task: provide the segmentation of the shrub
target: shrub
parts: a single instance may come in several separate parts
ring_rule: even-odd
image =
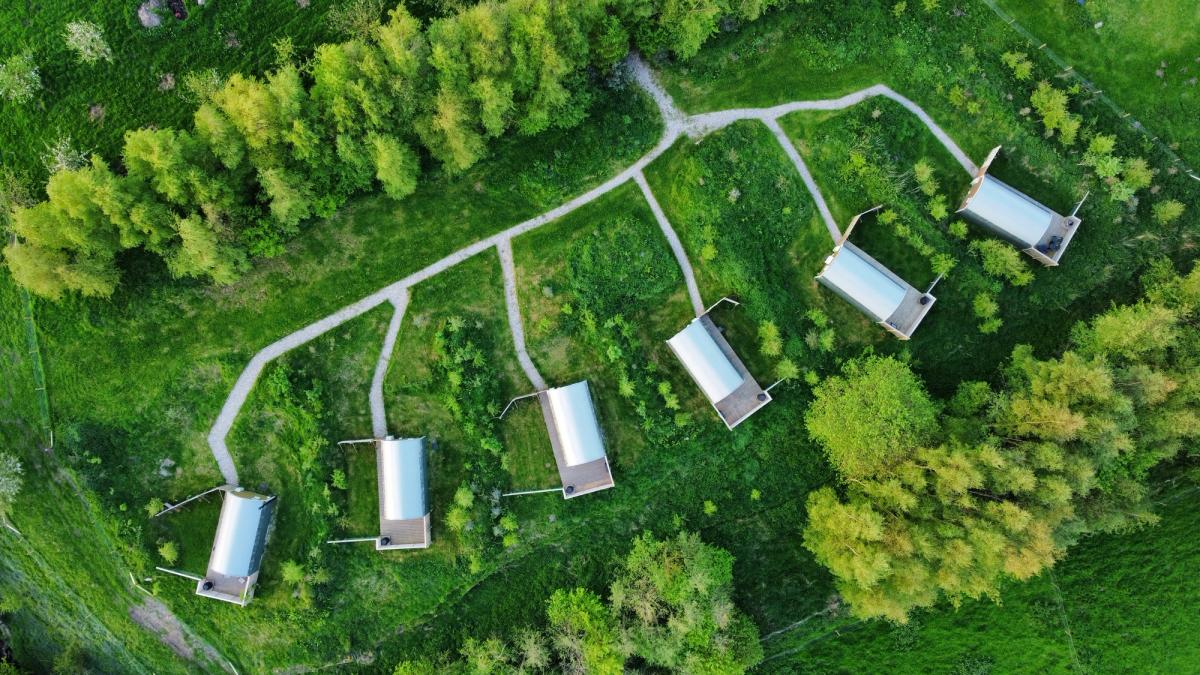
[[[934,174],[934,170],[932,166],[927,160],[923,158],[916,163],[913,168],[913,174],[919,188],[926,196],[932,197],[938,192],[939,184]]]
[[[1033,279],[1033,274],[1021,254],[1015,247],[996,239],[988,239],[973,241],[968,248],[980,258],[984,271],[991,276],[1000,279],[1005,279],[1014,286],[1023,286],[1029,284]]]
[[[92,64],[102,60],[112,62],[112,51],[104,38],[101,30],[96,24],[86,21],[74,21],[66,25],[64,37],[67,47],[75,52],[80,62],[88,64]]]
[[[175,564],[177,562],[179,555],[177,546],[174,541],[164,541],[158,548],[158,552],[166,564],[171,565]]]
[[[1177,220],[1185,211],[1185,207],[1183,203],[1174,199],[1157,202],[1152,208],[1154,220],[1160,225],[1165,226]]]
[[[1033,65],[1024,52],[1005,52],[1001,57],[1002,62],[1011,69],[1016,80],[1020,81],[1029,80],[1032,74]]]
[[[949,211],[947,205],[945,196],[940,194],[929,201],[928,207],[930,216],[937,221],[941,221],[945,219],[949,216]]]
[[[283,562],[280,569],[281,573],[281,577],[285,583],[294,586],[301,584],[304,580],[305,576],[305,571],[302,565],[298,562],[294,560],[288,560]]]
[[[15,103],[24,103],[32,99],[34,95],[42,86],[38,69],[31,54],[17,54],[10,57],[0,64],[0,97]]]
[[[1046,129],[1046,137],[1052,136],[1057,130],[1061,144],[1068,146],[1074,144],[1082,119],[1070,113],[1068,109],[1069,98],[1067,93],[1052,86],[1046,81],[1041,81],[1031,96],[1031,104],[1040,116]]]
[[[759,325],[758,333],[760,341],[760,350],[763,355],[771,357],[779,356],[782,352],[782,339],[778,327],[773,321],[767,320],[763,320]]]
[[[950,235],[958,239],[965,239],[968,234],[968,226],[963,220],[955,220],[949,224],[948,231]]]

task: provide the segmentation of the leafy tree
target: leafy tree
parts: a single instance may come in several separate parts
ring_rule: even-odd
[[[11,55],[0,64],[0,98],[16,103],[25,103],[32,99],[35,93],[41,89],[42,85],[38,69],[31,53]]]
[[[40,296],[58,300],[65,291],[77,291],[84,295],[107,297],[114,290],[119,277],[115,264],[115,256],[120,244],[120,234],[97,200],[92,167],[55,173],[47,184],[48,201],[16,211],[12,218],[12,229],[19,239],[5,247],[4,254],[15,280]]]
[[[635,540],[611,587],[611,610],[618,619],[623,637],[630,650],[649,665],[677,672],[743,672],[762,659],[756,630],[750,621],[735,608],[732,601],[733,557],[724,550],[704,544],[696,533],[680,533],[676,539],[661,541],[648,534]]]
[[[553,593],[547,605],[548,631],[552,643],[559,658],[559,666],[564,673],[607,675],[617,675],[623,671],[623,660],[618,649],[618,632],[613,620],[598,596],[582,588],[567,591],[560,589]]]
[[[112,51],[105,39],[99,26],[89,21],[74,21],[66,24],[64,36],[67,47],[76,53],[77,57],[81,63],[92,64],[102,60],[112,62]]]
[[[374,134],[368,137],[371,148],[373,162],[376,169],[376,177],[380,182],[386,194],[393,199],[402,199],[415,191],[419,170],[419,161],[414,151],[392,136]]]
[[[814,390],[815,398],[804,419],[810,434],[824,445],[832,465],[847,479],[866,477],[903,458],[911,448],[929,440],[937,429],[938,407],[925,391],[922,384],[906,365],[890,357],[872,357],[847,363],[841,375],[828,378]]]
[[[32,206],[36,201],[30,189],[28,177],[24,174],[7,167],[0,166],[0,231],[6,231],[10,225],[12,214],[18,209]]]
[[[220,232],[197,215],[176,219],[175,228],[180,242],[165,255],[169,271],[176,277],[206,277],[220,284],[228,284],[235,280],[245,263],[245,255],[240,249],[222,244]]]
[[[804,543],[836,576],[838,587],[856,615],[904,622],[912,608],[930,605],[943,596],[956,603],[966,598],[997,597],[1004,578],[1027,579],[1052,565],[1078,537],[1094,532],[1119,532],[1155,522],[1145,482],[1150,469],[1190,448],[1200,436],[1200,390],[1193,375],[1200,365],[1200,335],[1193,320],[1200,312],[1200,267],[1185,277],[1159,274],[1143,302],[1111,310],[1074,328],[1068,349],[1056,358],[1038,360],[1027,346],[1015,348],[998,392],[981,382],[964,383],[947,408],[944,423],[923,441],[913,440],[893,450],[892,456],[853,476],[834,463],[845,485],[842,495],[827,487],[810,495]],[[845,436],[862,436],[860,416],[847,417]]]
[[[326,19],[333,30],[350,38],[359,39],[367,38],[380,25],[384,10],[384,0],[350,0],[333,7],[327,15]]]

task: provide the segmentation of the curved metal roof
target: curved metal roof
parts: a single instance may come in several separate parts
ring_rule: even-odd
[[[404,520],[424,517],[428,512],[426,500],[424,438],[397,439],[388,438],[379,441],[379,474],[382,516],[388,520]]]
[[[1055,215],[1053,211],[992,176],[980,175],[971,189],[960,211],[967,218],[1011,240],[1025,248],[1034,247],[1043,239],[1053,222]]]
[[[267,531],[273,511],[273,498],[242,490],[227,490],[225,494],[209,562],[209,569],[230,577],[247,577],[259,570]]]
[[[566,386],[549,389],[545,392],[559,437],[563,455],[568,466],[577,466],[606,457],[598,421],[591,398],[587,380]]]
[[[722,400],[735,391],[745,381],[722,351],[700,319],[695,319],[679,332],[667,341],[709,400],[714,403]]]
[[[900,306],[908,290],[885,274],[868,260],[861,256],[855,247],[845,244],[830,257],[817,279],[877,321],[886,321]]]

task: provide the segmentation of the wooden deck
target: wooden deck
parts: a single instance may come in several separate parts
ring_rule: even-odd
[[[1064,216],[1056,214],[1050,226],[1045,234],[1036,246],[1023,251],[1046,266],[1057,266],[1061,258],[1078,229],[1081,220],[1074,216]],[[1062,237],[1057,249],[1053,251],[1049,250],[1051,240],[1058,237]]]
[[[427,513],[424,517],[404,520],[387,520],[380,516],[380,535],[376,542],[376,550],[418,549],[430,547],[431,516]]]
[[[206,574],[204,579],[198,582],[196,594],[202,596],[220,600],[244,606],[251,600],[258,576],[257,572],[247,577],[231,577],[209,569]],[[212,583],[212,588],[208,589],[203,588],[206,582]]]
[[[729,344],[720,330],[707,314],[700,318],[701,323],[724,355],[743,379],[742,384],[734,391],[721,400],[712,404],[727,427],[732,429],[772,400],[770,395],[761,387]]]
[[[924,294],[909,285],[905,296],[897,310],[886,321],[881,323],[884,327],[902,340],[909,340],[917,327],[932,308],[937,299],[933,295]],[[922,305],[923,297],[928,300]]]
[[[562,449],[557,428],[551,412],[549,401],[545,392],[538,392],[538,398],[546,424],[562,485],[563,495],[566,499],[613,487],[614,483],[607,456],[578,466],[569,466],[566,462]]]

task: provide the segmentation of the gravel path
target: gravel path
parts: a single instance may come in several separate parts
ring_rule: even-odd
[[[974,176],[979,169],[947,133],[917,104],[883,84],[877,84],[835,99],[791,102],[767,108],[734,109],[693,115],[685,120],[683,131],[690,136],[699,137],[735,122],[746,119],[773,120],[793,112],[811,110],[838,110],[853,106],[875,96],[881,96],[896,101],[916,116],[951,154],[967,173]]]
[[[646,181],[643,172],[638,172],[634,177],[650,207],[663,233],[668,241],[683,274],[690,299],[697,317],[704,315],[704,305],[695,279],[694,272],[681,241],[669,222]]]
[[[226,482],[239,486],[237,470],[226,444],[228,433],[262,371],[271,360],[388,301],[396,305],[407,302],[408,289],[490,248],[496,247],[504,264],[506,250],[511,267],[511,240],[573,211],[631,180],[637,181],[658,217],[661,211],[641,176],[642,170],[674,144],[682,134],[696,139],[739,120],[755,119],[764,122],[779,137],[777,117],[801,110],[836,110],[854,105],[874,96],[883,96],[896,101],[915,114],[955,158],[968,174],[975,175],[977,167],[958,146],[919,106],[881,83],[836,99],[792,102],[772,107],[727,110],[688,116],[679,110],[641,58],[635,55],[628,60],[633,78],[656,102],[664,122],[663,134],[655,146],[630,166],[594,188],[550,210],[489,237],[464,247],[425,267],[270,344],[254,355],[238,378],[208,435],[208,442]],[[815,183],[805,168],[801,173],[835,241],[841,238]],[[524,351],[524,338],[518,311],[514,318],[515,294],[510,304],[510,324],[520,356]],[[685,254],[680,258],[681,247],[676,253],[689,284],[689,294],[694,305],[698,306],[699,294]],[[529,360],[526,372],[539,388],[545,388],[545,384]],[[799,170],[804,164],[789,142],[783,146]],[[373,427],[382,417],[382,403],[378,419],[372,402]],[[670,228],[668,223],[663,232],[671,240]],[[674,250],[678,241],[676,236],[671,244]]]
[[[512,334],[519,363],[536,390],[541,391],[547,389],[547,384],[532,361],[527,351],[516,286],[515,269],[511,244],[511,240],[506,240],[497,243],[497,249],[502,267],[507,315],[510,330]]]
[[[383,384],[399,330],[408,305],[409,295],[407,289],[402,289],[392,301],[395,308],[385,336],[372,381],[369,396],[374,438],[383,438],[387,436],[387,423],[383,392]]]
[[[815,202],[818,210],[833,240],[837,242],[841,240],[841,232],[814,180],[809,170],[795,147],[774,118],[764,119],[765,124],[772,132],[794,165]]]

